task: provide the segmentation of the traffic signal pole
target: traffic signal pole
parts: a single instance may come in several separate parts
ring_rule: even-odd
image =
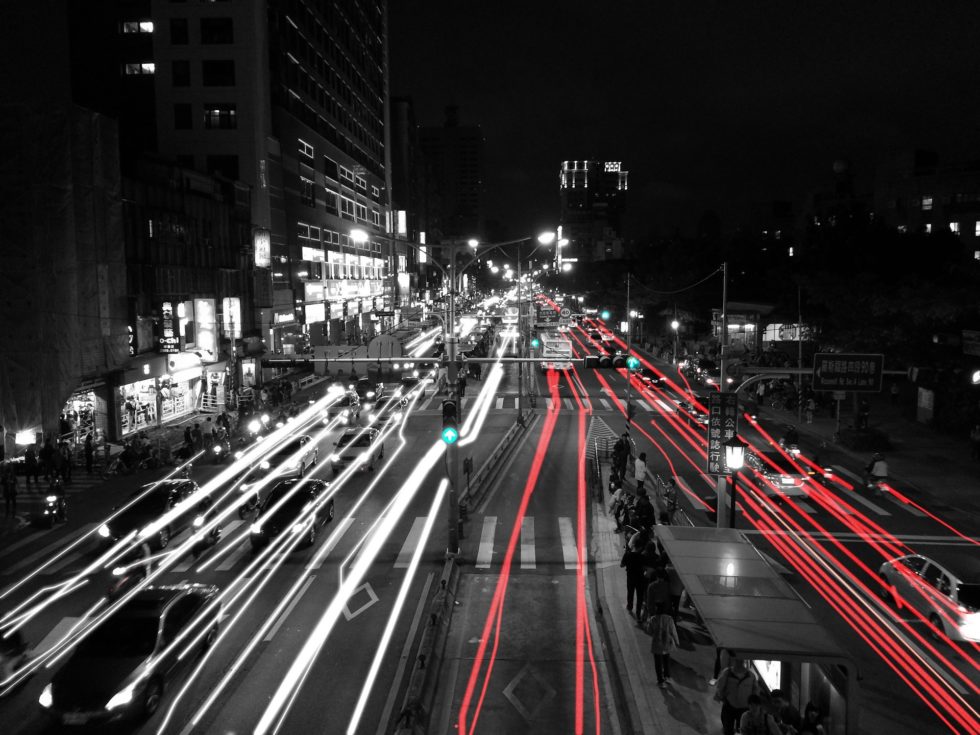
[[[455,301],[456,285],[456,247],[454,242],[451,252],[448,303],[448,334],[446,340],[446,353],[448,358],[447,393],[449,400],[456,402],[458,416],[461,408],[457,389],[458,385],[456,319]],[[447,446],[450,480],[447,496],[448,509],[448,535],[447,556],[454,557],[459,554],[459,493],[461,476],[458,444],[455,440]]]

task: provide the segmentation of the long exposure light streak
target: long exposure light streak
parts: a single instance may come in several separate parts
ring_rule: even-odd
[[[355,735],[357,729],[378,675],[382,663],[413,581],[416,574],[427,542],[437,517],[439,507],[442,502],[448,487],[448,479],[444,478],[440,483],[434,496],[419,539],[414,550],[394,604],[376,648],[375,654],[347,727],[347,735]]]
[[[446,445],[440,440],[433,445],[420,460],[409,477],[399,489],[396,496],[400,500],[391,513],[386,516],[377,533],[368,540],[362,552],[355,561],[349,574],[315,626],[283,677],[255,728],[255,734],[261,735],[277,728],[288,710],[287,703],[301,684],[314,660],[342,613],[344,607],[366,574],[380,551],[383,544],[407,510],[427,475],[437,463],[445,451]]]

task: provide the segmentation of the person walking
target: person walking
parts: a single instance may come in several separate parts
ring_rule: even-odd
[[[90,431],[86,436],[84,444],[84,452],[87,474],[91,475],[93,471],[94,455],[94,447],[93,436]]]
[[[811,397],[807,399],[805,406],[805,416],[807,424],[812,424],[814,415],[816,408],[815,398]]]
[[[980,460],[980,424],[976,424],[971,431],[969,436],[972,448],[972,458],[975,460]]]
[[[66,442],[62,442],[59,447],[59,453],[61,458],[60,467],[61,474],[66,484],[71,484],[72,480],[72,472],[73,458],[70,445]]]
[[[761,697],[757,694],[753,694],[748,697],[748,710],[742,714],[739,722],[741,735],[781,735],[781,732],[773,716],[763,708]]]
[[[654,663],[658,686],[665,689],[670,677],[670,655],[679,644],[679,638],[674,621],[663,606],[656,609],[646,627],[651,635],[651,651],[654,657]]]
[[[652,612],[658,609],[669,610],[670,600],[670,589],[665,570],[662,566],[659,566],[652,571],[652,578],[646,588],[644,597],[645,605],[644,616],[650,616]]]
[[[613,458],[613,465],[616,469],[618,474],[621,478],[625,478],[626,470],[630,453],[630,436],[628,432],[624,432],[614,446],[612,454]]]
[[[199,423],[195,423],[191,432],[192,442],[195,452],[200,452],[203,447],[203,434]]]
[[[720,716],[724,735],[734,735],[739,724],[742,716],[749,708],[749,697],[754,694],[759,695],[759,685],[756,676],[748,667],[746,661],[732,654],[728,667],[720,675],[716,683],[714,698],[722,704]]]
[[[32,477],[33,477],[35,485],[39,484],[39,462],[33,446],[29,446],[25,452],[25,485],[30,486]]]
[[[12,465],[6,463],[0,470],[0,483],[2,483],[4,502],[5,500],[5,517],[14,517],[16,514],[16,500],[18,492],[17,483],[17,478]]]
[[[638,617],[641,612],[647,582],[644,573],[644,566],[642,550],[635,550],[628,547],[624,552],[621,562],[621,567],[625,569],[627,590],[626,607],[627,611],[630,615],[634,615],[634,599],[635,601],[635,613]]]
[[[646,455],[643,451],[635,461],[634,468],[634,475],[636,483],[637,493],[644,490],[644,486],[647,470]]]

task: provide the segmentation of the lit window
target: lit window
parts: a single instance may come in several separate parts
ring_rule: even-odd
[[[204,114],[204,127],[207,129],[236,129],[237,125],[236,104],[211,104],[205,105]]]
[[[341,215],[348,218],[353,219],[355,218],[355,202],[345,197],[340,197],[341,203]]]
[[[154,23],[151,21],[131,21],[122,23],[122,31],[124,34],[135,33],[152,33],[154,29]]]
[[[360,177],[356,177],[355,182],[356,187],[366,191],[367,187],[366,180]]]
[[[298,139],[298,150],[299,154],[305,157],[312,159],[314,158],[314,148],[312,145],[301,139]]]
[[[929,211],[933,209],[933,197],[929,196],[925,196],[922,198],[921,209],[924,211]]]
[[[381,223],[379,211],[372,209],[372,221],[375,226],[380,226]]]
[[[897,231],[902,234],[907,233],[907,226],[905,225],[900,225],[897,227]]]
[[[980,250],[974,252],[974,259],[976,260],[980,260]]]
[[[356,204],[356,216],[357,220],[362,221],[367,221],[367,207],[361,204]]]
[[[949,225],[950,232],[954,234],[959,234],[960,230],[960,224],[957,222],[950,222]]]
[[[378,187],[372,185],[371,190],[372,195],[376,200],[380,195],[380,191]],[[980,225],[980,223],[977,224]]]
[[[349,169],[341,165],[339,168],[340,178],[353,184],[355,180],[353,172]]]
[[[790,257],[794,257],[794,248],[793,246],[789,246],[788,251],[788,256]]]
[[[980,237],[980,221],[975,222],[975,235],[976,237]]]
[[[928,223],[925,226],[925,230],[926,234],[931,234],[932,230],[932,225]]]
[[[338,214],[338,207],[337,203],[338,197],[338,193],[327,186],[325,189],[325,207],[327,211],[333,214]]]
[[[128,63],[124,65],[124,72],[127,76],[132,75],[153,75],[155,72],[155,63],[149,62],[143,63]]]
[[[311,207],[315,206],[314,182],[304,177],[300,177],[300,197],[304,204]]]

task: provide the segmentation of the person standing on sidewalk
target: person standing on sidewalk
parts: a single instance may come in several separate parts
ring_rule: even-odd
[[[658,687],[665,688],[667,683],[670,679],[670,654],[679,644],[679,638],[674,621],[664,607],[659,607],[655,611],[648,626],[648,630],[652,636],[651,649],[653,655]]]
[[[5,500],[5,517],[12,517],[16,515],[16,500],[18,491],[17,484],[17,477],[11,464],[5,463],[0,470],[0,483],[2,483],[4,502]]]
[[[39,463],[33,446],[29,446],[25,452],[25,485],[30,486],[32,477],[33,477],[35,485],[39,485]]]
[[[722,672],[716,683],[714,698],[722,704],[720,716],[724,735],[734,735],[742,716],[749,709],[749,697],[754,694],[758,696],[759,686],[755,674],[749,669],[745,661],[733,655],[730,660],[729,666]]]
[[[807,424],[812,424],[814,415],[816,408],[815,398],[811,397],[807,399],[805,406],[805,416]]]
[[[86,437],[84,444],[84,452],[87,474],[91,475],[93,470],[94,456],[94,451],[93,436],[91,432],[89,432]]]
[[[628,547],[624,552],[620,565],[625,569],[627,590],[626,607],[628,613],[640,617],[647,581],[644,575],[644,563],[642,550],[634,550]],[[636,605],[634,614],[634,598]]]
[[[646,457],[646,452],[639,454],[638,458],[635,461],[634,470],[634,474],[638,495],[644,488],[647,468]]]
[[[763,709],[761,696],[753,694],[748,697],[749,709],[740,717],[740,735],[782,735],[772,715]]]

